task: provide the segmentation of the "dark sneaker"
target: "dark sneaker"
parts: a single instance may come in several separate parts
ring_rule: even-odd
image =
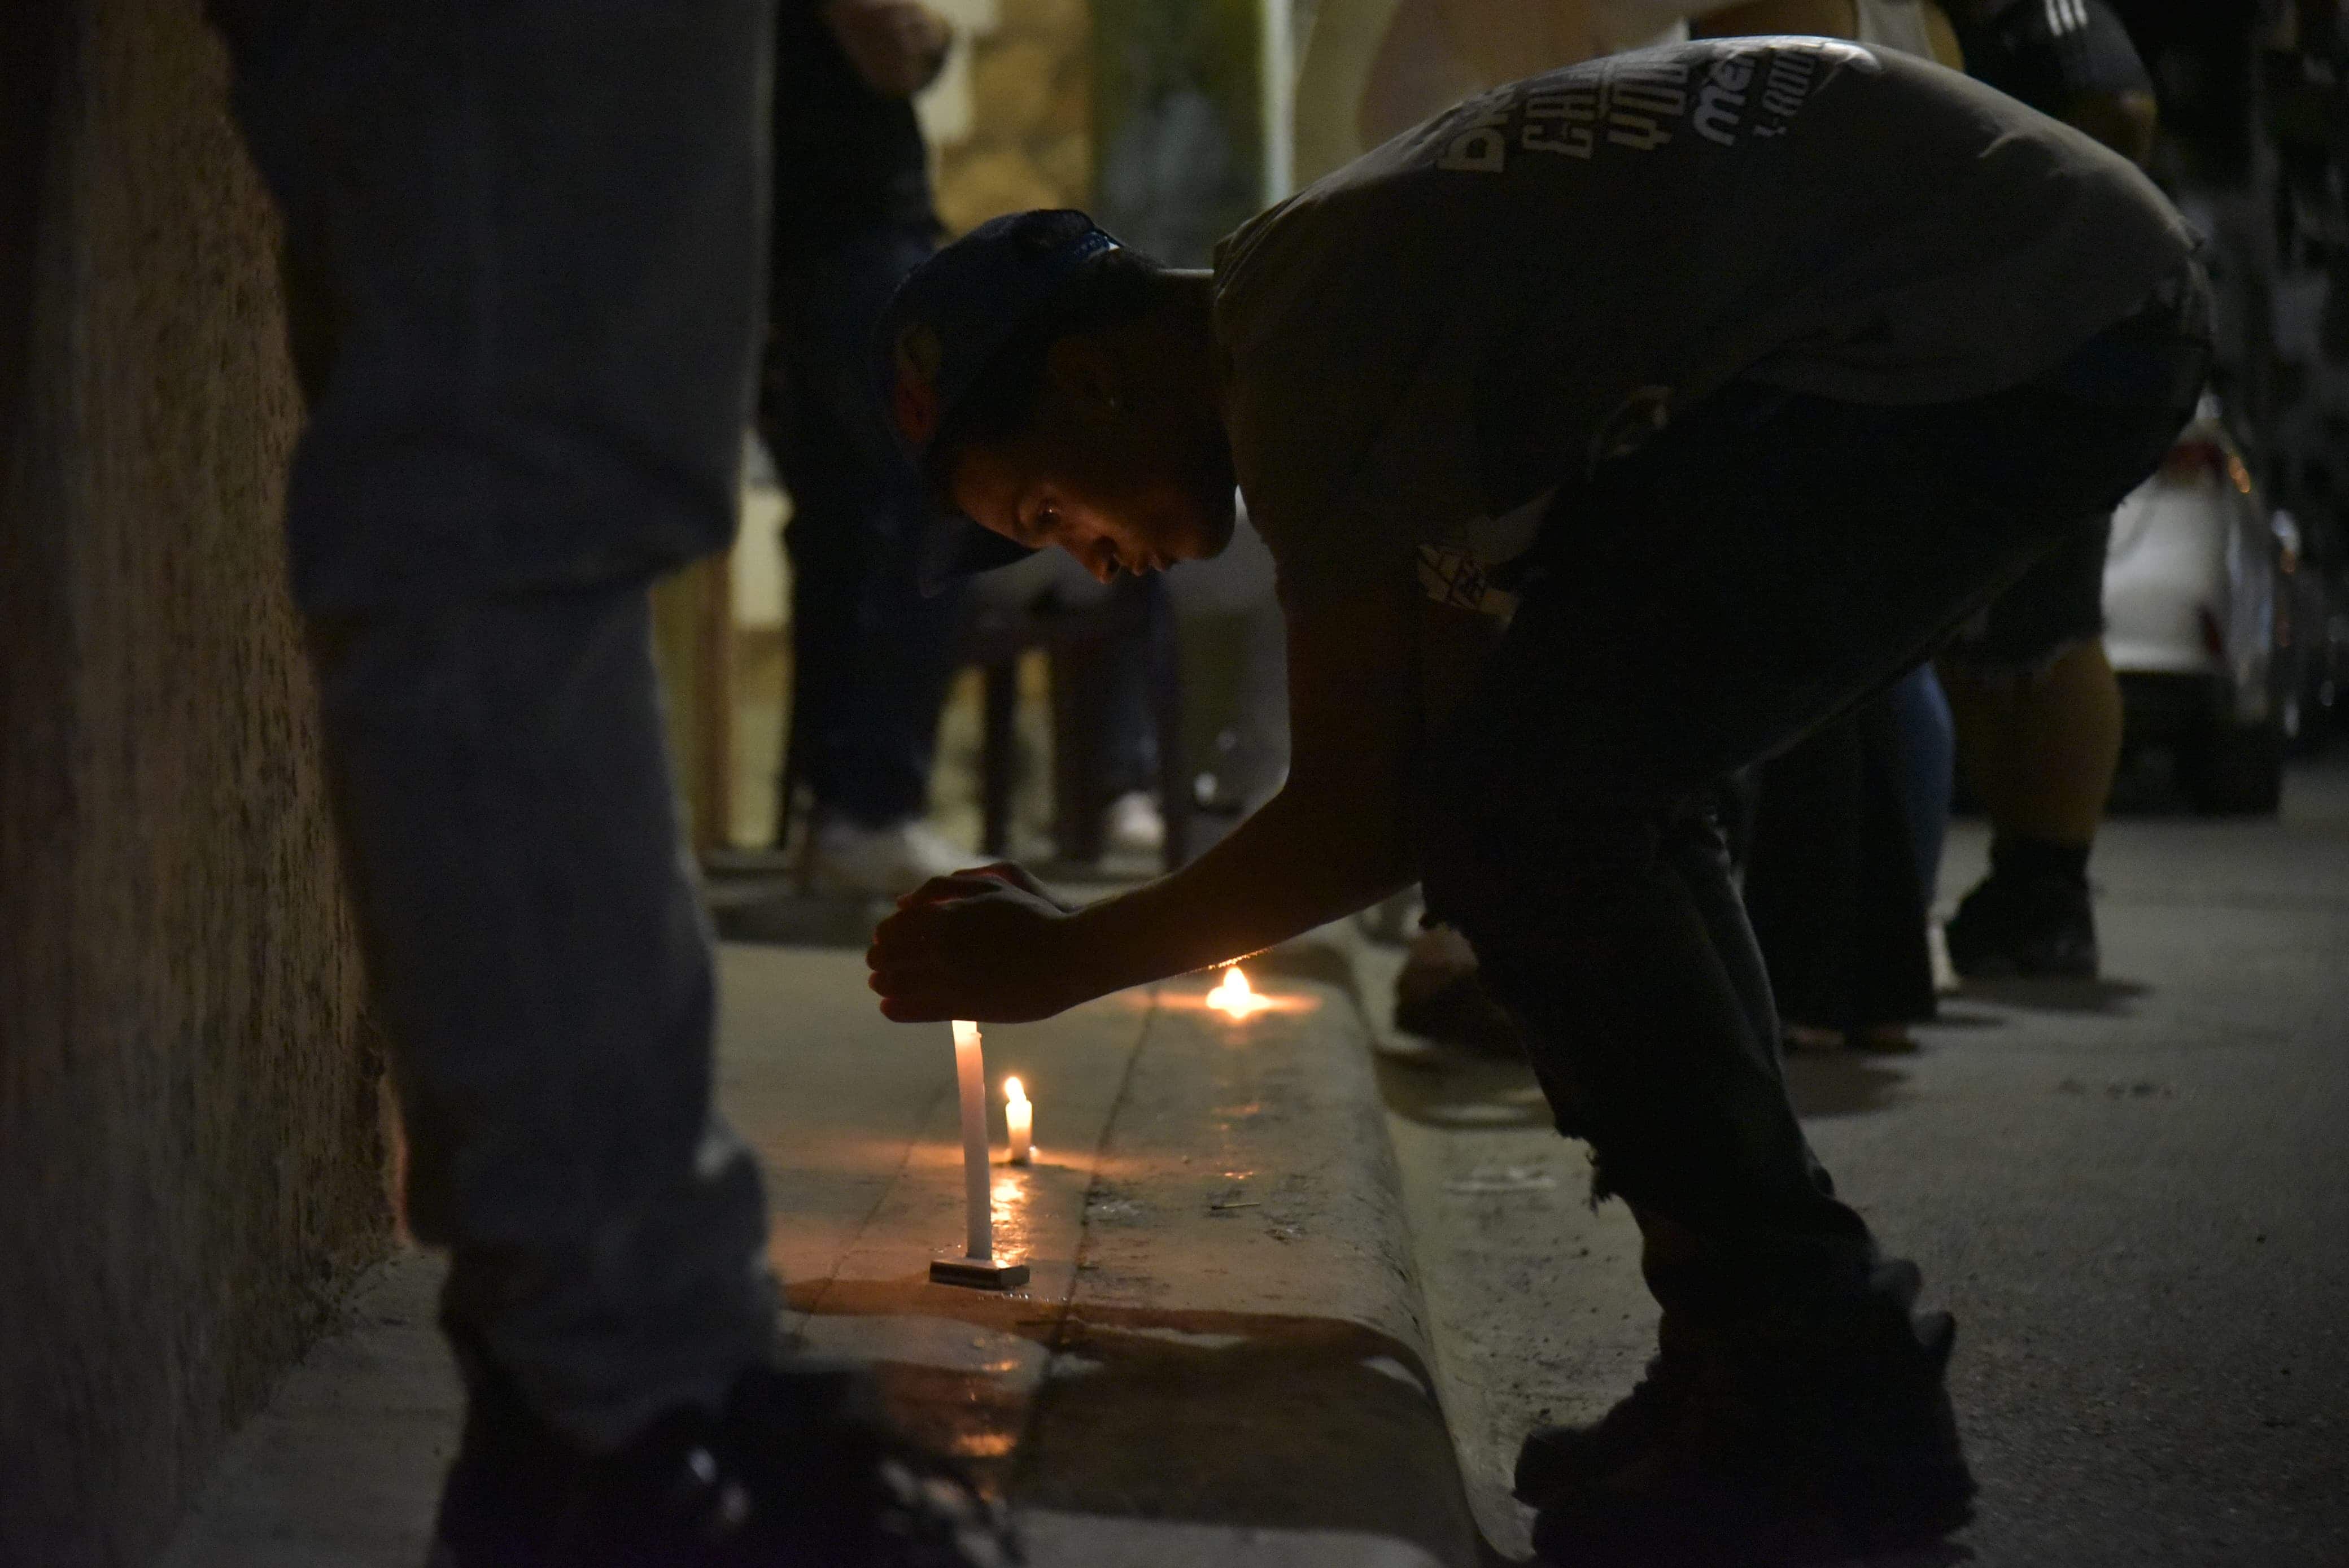
[[[943,1461],[889,1436],[864,1377],[843,1368],[754,1369],[738,1379],[723,1414],[683,1409],[661,1419],[617,1453],[588,1455],[553,1432],[496,1380],[473,1393],[459,1455],[445,1482],[429,1568],[1010,1568],[1023,1561],[1002,1511]]]
[[[1991,875],[1968,893],[1943,930],[1951,964],[1960,975],[1969,979],[2026,977],[2095,978],[2100,963],[2089,892],[2085,884],[2062,876],[2027,876],[2001,872]]]
[[[1687,1358],[1652,1357],[1640,1382],[1597,1422],[1582,1425],[1560,1425],[1537,1428],[1522,1443],[1513,1476],[1513,1492],[1519,1501],[1538,1508],[1550,1499],[1603,1481],[1606,1477],[1640,1456],[1671,1425],[1675,1412],[1695,1397],[1695,1390],[1685,1386],[1696,1369]]]
[[[1764,1355],[1752,1348],[1661,1356],[1638,1390],[1595,1427],[1537,1432],[1519,1457],[1518,1494],[1539,1506],[1533,1541],[1542,1561],[1561,1565],[1694,1565],[1721,1568],[1795,1568],[1928,1542],[1967,1522],[1973,1491],[1941,1381],[1954,1330],[1945,1314],[1909,1323],[1858,1325],[1840,1353]]]

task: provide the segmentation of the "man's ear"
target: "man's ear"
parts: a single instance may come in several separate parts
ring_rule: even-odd
[[[1050,387],[1080,418],[1093,425],[1113,422],[1123,402],[1122,378],[1117,360],[1105,346],[1089,337],[1067,336],[1055,341],[1047,351],[1045,371]]]

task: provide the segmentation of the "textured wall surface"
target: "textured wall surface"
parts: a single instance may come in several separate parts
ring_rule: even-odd
[[[361,1016],[358,967],[323,807],[312,696],[285,593],[275,512],[297,409],[280,344],[269,212],[223,113],[224,66],[192,0],[14,0],[0,81],[0,1564],[67,1568],[145,1563],[230,1430],[324,1323],[341,1287],[386,1238],[374,1056]]]

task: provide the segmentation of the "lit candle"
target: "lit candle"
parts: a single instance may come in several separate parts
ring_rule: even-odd
[[[984,1076],[981,1036],[976,1022],[956,1019],[953,1024],[966,1166],[968,1257],[983,1262],[992,1258],[988,1142],[984,1099]]]
[[[1274,1005],[1254,992],[1240,968],[1235,964],[1225,970],[1223,980],[1205,997],[1206,1006],[1235,1019],[1241,1019]]]
[[[1004,1086],[1007,1099],[1006,1116],[1009,1145],[1009,1161],[1014,1164],[1026,1165],[1032,1161],[1032,1107],[1018,1077],[1008,1077]]]

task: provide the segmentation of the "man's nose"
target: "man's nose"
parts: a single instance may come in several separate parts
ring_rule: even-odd
[[[1106,539],[1095,538],[1080,557],[1081,564],[1101,583],[1107,584],[1112,582],[1120,569],[1114,544]]]

